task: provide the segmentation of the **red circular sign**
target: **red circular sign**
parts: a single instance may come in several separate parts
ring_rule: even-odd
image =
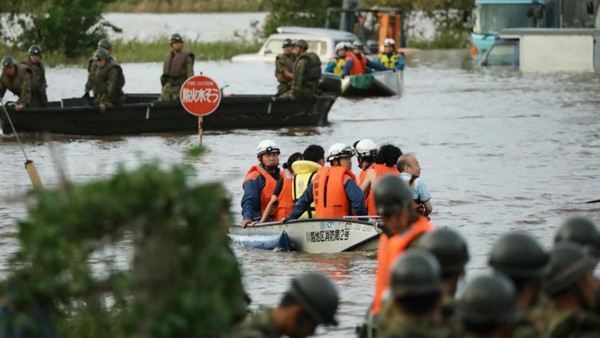
[[[221,92],[218,86],[211,78],[201,75],[197,75],[187,79],[182,86],[180,92],[180,100],[184,108],[190,113],[197,116],[205,116],[214,112],[219,105],[221,100]]]

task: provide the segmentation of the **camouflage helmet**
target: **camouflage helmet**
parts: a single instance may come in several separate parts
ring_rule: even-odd
[[[413,198],[412,192],[408,185],[397,175],[385,175],[375,184],[374,191],[374,198],[377,210],[377,214],[384,216],[390,216],[395,214],[404,209],[412,206]]]
[[[574,217],[567,220],[559,229],[554,239],[555,243],[563,241],[571,241],[588,248],[593,255],[597,258],[600,257],[600,233],[597,227],[590,219],[583,217]]]
[[[2,67],[5,68],[12,66],[16,66],[17,64],[17,62],[15,58],[9,55],[7,55],[3,57],[2,62]]]
[[[107,50],[111,50],[112,48],[112,46],[110,42],[106,39],[100,39],[98,43],[97,48],[102,48]]]
[[[439,263],[431,253],[421,249],[409,249],[396,261],[392,269],[390,288],[394,297],[409,295],[425,294],[435,292],[441,290],[441,271]]]
[[[511,324],[517,322],[520,316],[517,307],[517,298],[515,288],[512,282],[505,276],[501,274],[495,274],[493,275],[485,275],[479,276],[469,282],[465,288],[463,293],[457,302],[457,314],[459,319],[463,322],[469,322],[483,324],[490,323],[504,323]]]
[[[282,48],[289,47],[289,46],[293,46],[293,43],[291,39],[287,38],[285,39],[284,40],[282,44]]]
[[[579,280],[587,273],[593,270],[595,264],[588,254],[582,246],[574,242],[564,241],[555,244],[550,253],[550,271],[545,284],[544,289],[549,295],[553,295],[576,285]]]
[[[338,308],[339,300],[337,289],[334,284],[329,278],[322,274],[317,272],[307,272],[293,279],[287,293],[298,301],[304,311],[319,324],[326,324],[337,325],[338,323],[335,317]]]
[[[96,50],[94,54],[94,60],[105,60],[109,58],[109,53],[106,49],[102,48],[100,48]]]
[[[170,43],[172,44],[178,42],[184,43],[182,36],[180,34],[174,33],[176,34],[172,34],[170,38]]]
[[[41,56],[42,54],[42,50],[40,46],[38,45],[31,45],[28,50],[28,55],[36,55]]]
[[[303,47],[301,48],[307,49],[309,48],[308,44],[305,40],[301,39],[297,40],[296,39],[293,43],[294,46]]]
[[[493,247],[488,262],[491,267],[495,270],[505,274],[512,278],[523,278],[527,279],[536,278],[540,278],[547,274],[548,268],[549,255],[533,237],[525,232],[516,231],[504,235],[500,239]]]
[[[418,241],[417,247],[425,250],[433,254],[441,265],[442,275],[446,276],[455,274],[459,274],[464,271],[465,266],[470,259],[467,244],[464,238],[456,231],[446,228],[441,228],[429,233],[424,234]]]

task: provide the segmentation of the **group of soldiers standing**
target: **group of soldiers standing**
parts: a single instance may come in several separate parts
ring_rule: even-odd
[[[8,90],[18,97],[14,110],[21,110],[26,107],[46,107],[48,103],[46,92],[47,85],[41,47],[33,44],[28,51],[28,60],[18,63],[15,58],[7,55],[2,60],[2,74],[0,78],[0,99]],[[107,39],[103,39],[98,42],[97,49],[87,65],[88,76],[83,97],[88,100],[102,111],[123,104],[126,98],[123,90],[125,79],[122,68],[117,62],[112,52],[112,45]],[[194,54],[183,50],[183,38],[178,34],[173,34],[169,40],[171,49],[165,57],[163,64],[163,72],[160,78],[162,88],[160,100],[173,100],[178,99],[181,86],[189,77],[194,75]]]
[[[301,99],[312,98],[316,93],[321,75],[321,60],[317,54],[308,51],[309,47],[308,43],[302,39],[294,41],[290,39],[285,39],[282,44],[283,52],[276,57],[275,66],[275,77],[278,79],[277,96],[293,99]]]

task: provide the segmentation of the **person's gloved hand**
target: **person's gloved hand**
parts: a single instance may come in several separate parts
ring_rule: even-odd
[[[14,109],[17,111],[19,111],[23,109],[24,107],[25,109],[25,105],[23,104],[16,104]]]

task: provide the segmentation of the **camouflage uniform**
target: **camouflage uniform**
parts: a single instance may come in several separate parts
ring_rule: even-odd
[[[188,78],[194,76],[194,71],[193,67],[195,55],[192,53],[183,51],[176,53],[170,51],[166,56],[163,65],[163,74],[160,79],[162,87],[160,98],[160,100],[178,100],[181,87]]]
[[[235,332],[232,336],[232,338],[278,338],[282,336],[274,326],[271,314],[273,309],[269,308],[266,308],[255,315],[246,319],[238,328],[234,330]]]
[[[88,78],[85,87],[85,92],[88,93],[92,90],[94,85],[95,79],[95,75],[97,68],[97,66],[94,58],[90,58],[89,60],[87,70],[88,68]],[[107,60],[108,63],[112,62],[116,62],[116,61],[111,55]]]
[[[122,90],[125,83],[125,81],[121,67],[112,59],[107,59],[107,64],[105,67],[101,68],[96,67],[94,74],[94,82],[92,87],[94,94],[94,104],[99,105],[103,104],[107,107],[111,107],[122,104],[124,100],[124,94]]]
[[[568,309],[560,309],[552,304],[542,307],[537,307],[531,311],[531,317],[535,325],[544,337],[555,338],[567,338],[571,337],[575,338],[600,337],[600,317],[590,312],[579,311]]]
[[[4,97],[6,90],[10,90],[14,95],[18,96],[17,104],[22,104],[26,106],[31,106],[31,91],[32,71],[24,64],[21,63],[16,66],[18,71],[11,77],[7,76],[4,71],[0,77],[0,98]]]
[[[378,328],[378,338],[444,338],[457,337],[457,334],[452,329],[445,325],[437,322],[433,319],[416,318],[412,319],[406,317],[397,309],[392,300],[389,299],[384,302],[378,319],[379,323]]]
[[[291,89],[292,80],[284,76],[284,72],[287,71],[293,74],[294,68],[295,55],[292,53],[282,53],[277,55],[275,63],[275,75],[278,81],[277,94],[275,95],[279,96],[287,92]]]
[[[305,52],[297,58],[294,64],[294,77],[292,81],[291,89],[281,96],[294,99],[306,99],[313,98],[318,88],[318,84],[321,74],[321,65],[320,58],[315,53],[309,52]]]
[[[48,102],[47,96],[46,92],[47,84],[45,76],[45,68],[42,62],[34,63],[28,60],[23,62],[23,64],[27,65],[32,72],[31,81],[31,101],[30,106],[35,107],[46,107]]]

